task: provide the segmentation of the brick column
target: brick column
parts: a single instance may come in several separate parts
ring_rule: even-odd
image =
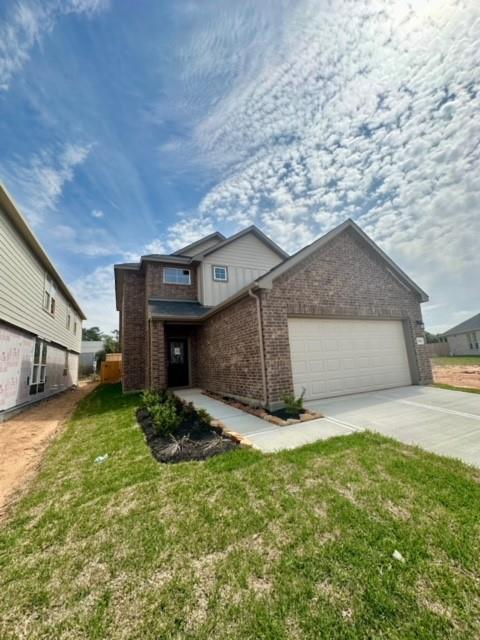
[[[150,359],[150,384],[151,388],[158,390],[167,388],[167,372],[166,345],[164,325],[161,321],[152,319],[149,326],[150,334],[150,347],[149,351]]]

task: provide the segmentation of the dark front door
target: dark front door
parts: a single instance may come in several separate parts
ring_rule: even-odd
[[[168,338],[168,387],[175,387],[188,386],[189,382],[188,345],[188,340],[184,338]]]

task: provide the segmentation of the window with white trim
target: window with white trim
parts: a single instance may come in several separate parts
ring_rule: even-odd
[[[228,280],[228,267],[226,266],[213,265],[212,270],[213,280],[219,282],[227,282]]]
[[[73,333],[76,337],[77,333],[77,319],[74,315],[73,329]]]
[[[56,289],[53,281],[51,277],[47,274],[45,274],[44,289],[43,306],[46,311],[52,315],[55,315],[56,299]]]
[[[31,376],[29,380],[29,386],[30,388],[29,393],[32,395],[43,392],[45,388],[46,376],[47,348],[47,343],[43,340],[37,338],[35,342],[32,370]]]
[[[66,314],[66,329],[69,330],[71,329],[72,321],[72,312],[70,306],[67,305]]]
[[[185,269],[169,267],[164,267],[163,273],[164,275],[164,283],[172,284],[185,285],[191,285],[191,274],[190,269]]]

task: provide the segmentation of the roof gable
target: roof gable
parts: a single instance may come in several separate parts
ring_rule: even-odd
[[[190,256],[190,257],[202,252],[202,245],[206,245],[206,250],[222,242],[226,239],[224,235],[217,231],[200,239],[176,251],[171,254],[173,256]]]
[[[406,286],[416,292],[419,296],[422,302],[428,301],[428,295],[410,279],[404,271],[380,249],[380,248],[352,219],[347,219],[346,221],[315,241],[303,248],[274,268],[256,281],[260,287],[271,288],[274,279],[291,269],[309,256],[320,249],[347,229],[351,229],[356,233],[382,258],[390,272]]]
[[[480,312],[470,318],[455,326],[444,333],[445,336],[449,335],[453,335],[466,332],[472,331],[476,331],[480,330]]]
[[[229,237],[223,241],[204,252],[194,256],[194,259],[201,259],[225,247],[239,239],[249,234],[253,234],[254,235],[269,248],[283,259],[287,258],[288,254],[284,251],[274,242],[259,229],[254,224],[245,229]]]

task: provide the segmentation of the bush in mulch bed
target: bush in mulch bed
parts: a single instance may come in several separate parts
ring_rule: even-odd
[[[209,391],[203,391],[204,394],[211,397],[222,401],[229,405],[239,409],[280,426],[287,426],[291,424],[324,417],[321,413],[314,411],[305,409],[303,405],[305,390],[304,388],[301,395],[296,398],[293,394],[287,393],[283,394],[282,399],[285,406],[277,410],[271,411],[263,407],[256,407],[245,404],[233,398]]]
[[[159,393],[147,391],[142,396],[143,406],[137,410],[137,420],[144,433],[146,441],[155,459],[163,463],[172,463],[196,460],[204,460],[237,448],[239,444],[223,434],[222,430],[210,424],[212,418],[203,410],[196,410],[191,403],[187,404],[172,393]]]

